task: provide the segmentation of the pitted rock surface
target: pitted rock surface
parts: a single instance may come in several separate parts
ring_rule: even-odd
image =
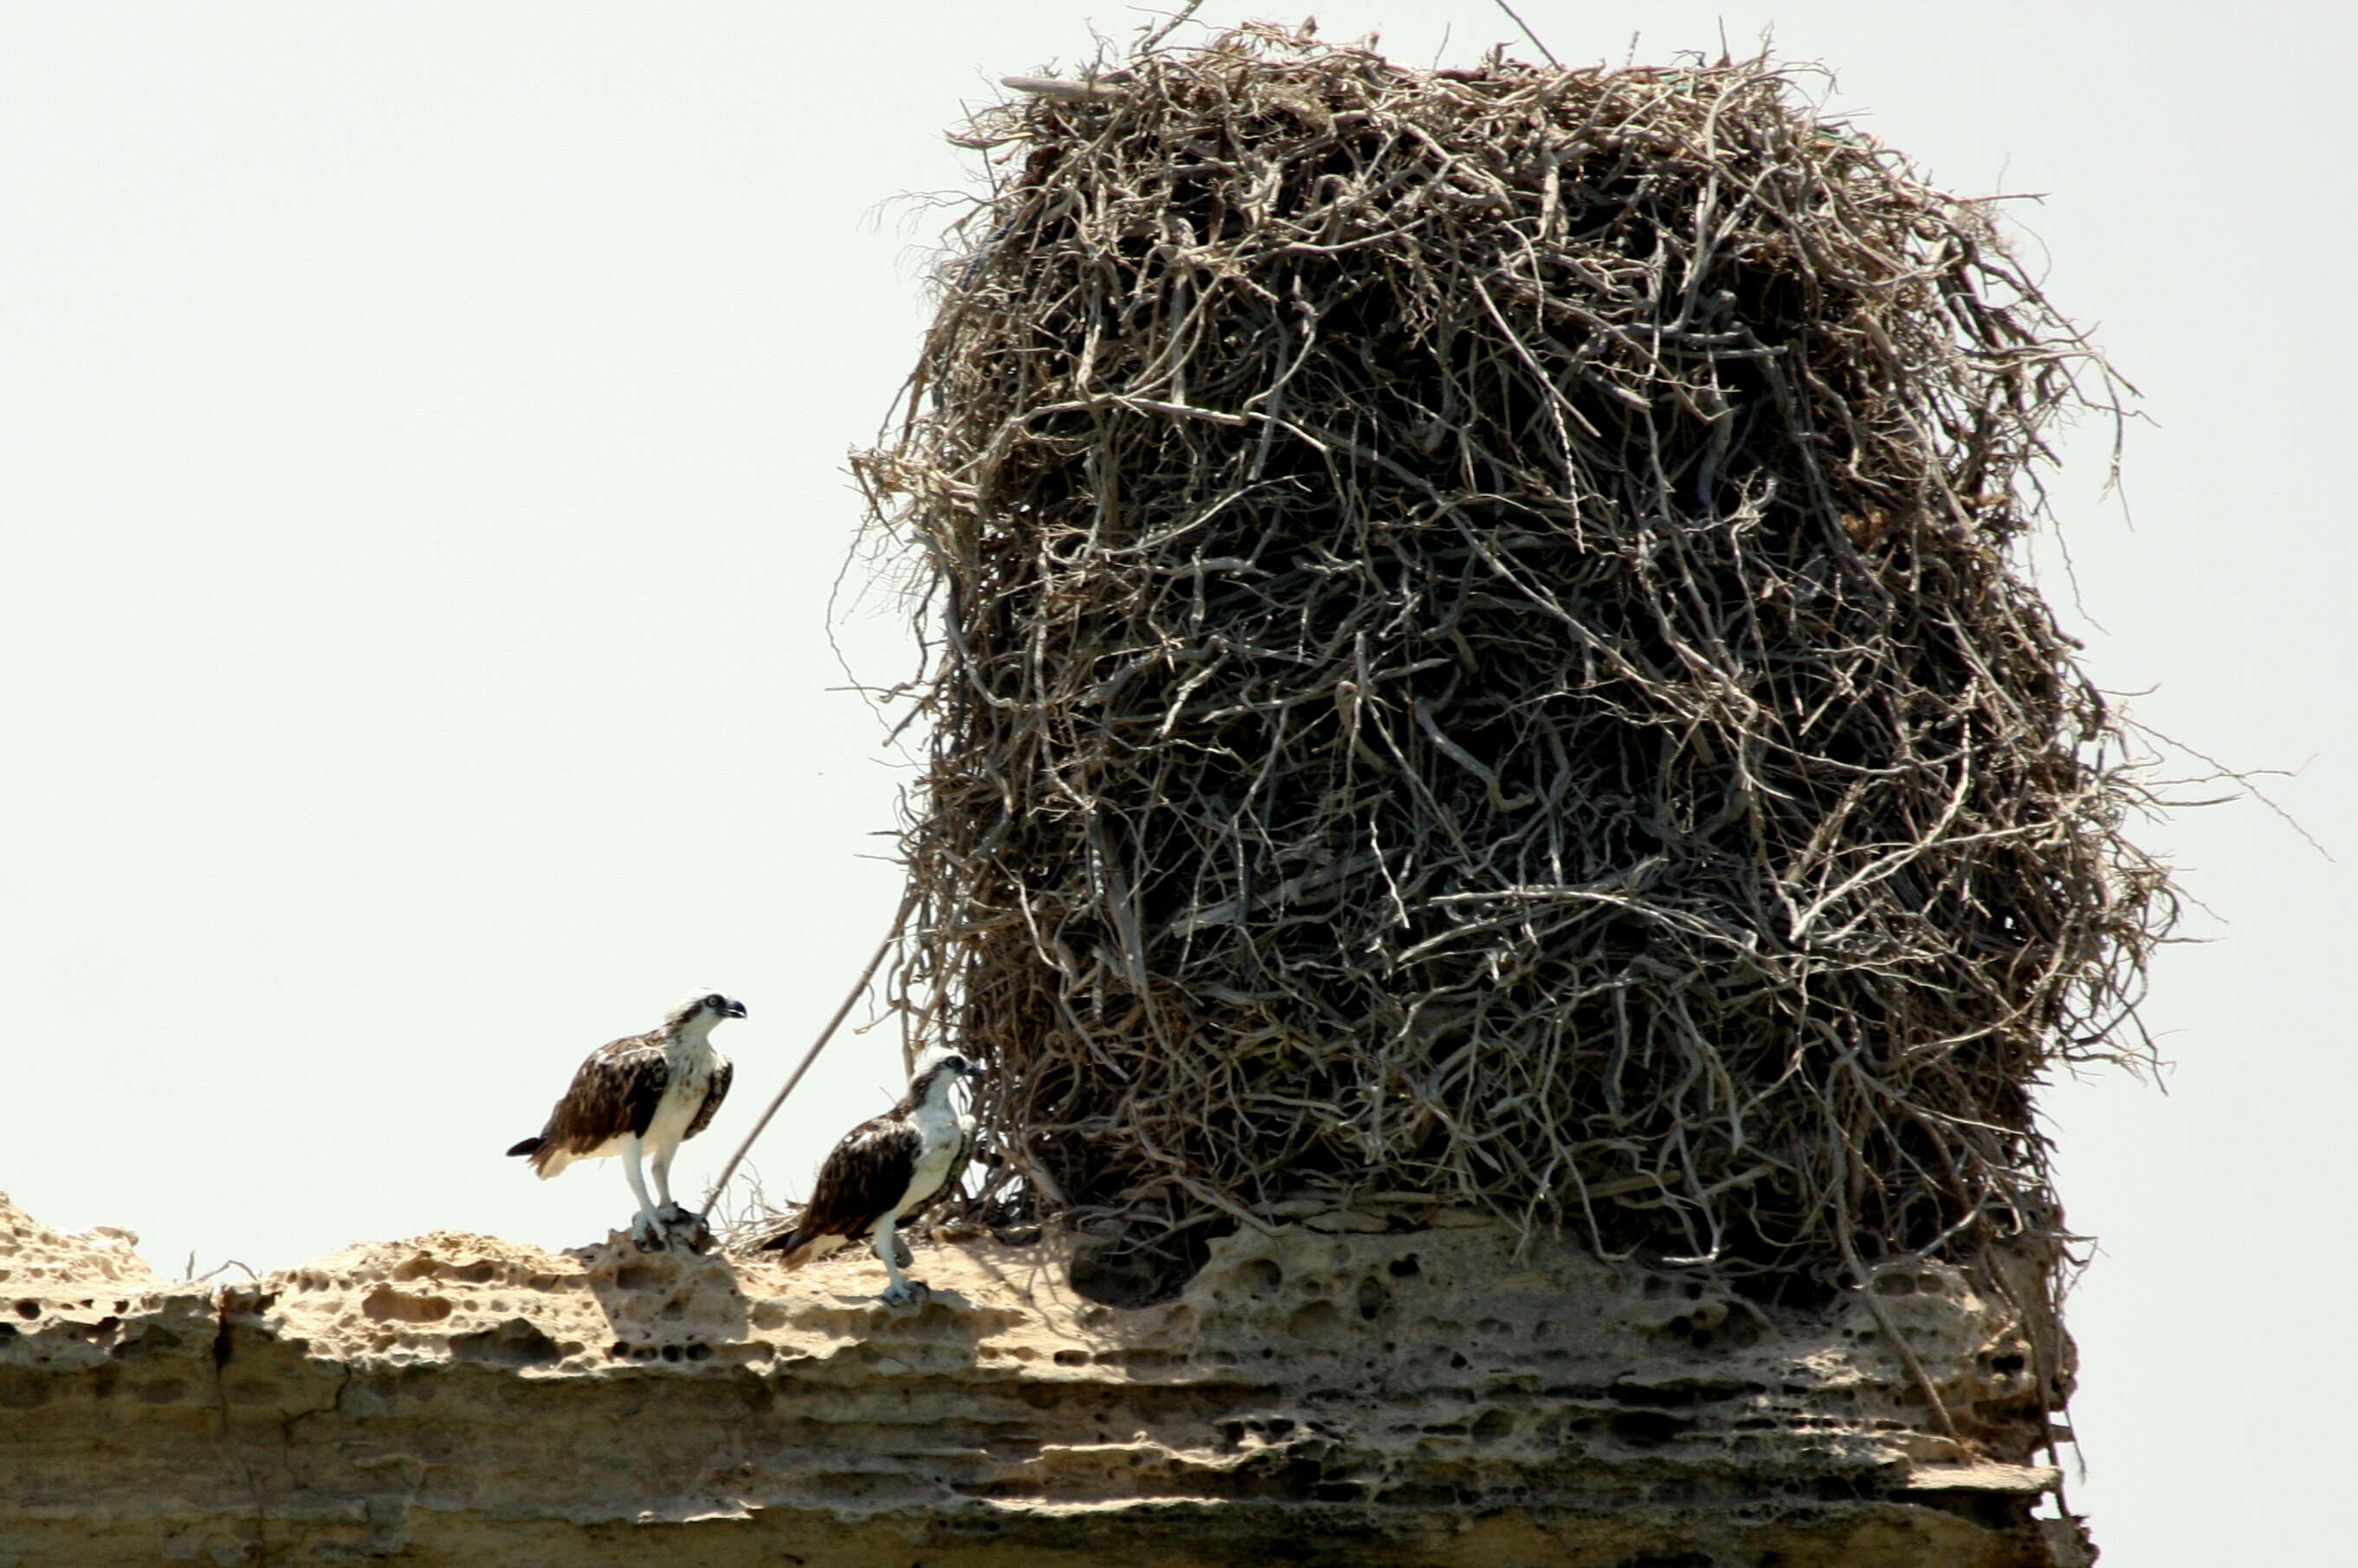
[[[919,1240],[914,1271],[932,1296],[897,1312],[877,1302],[882,1271],[861,1250],[789,1271],[761,1259],[639,1252],[623,1236],[568,1254],[455,1231],[356,1246],[223,1291],[157,1281],[117,1232],[63,1238],[0,1203],[0,1564],[113,1562],[503,1563],[641,1562],[972,1564],[1315,1563],[1406,1564],[2054,1564],[2075,1561],[2071,1528],[2029,1516],[2055,1478],[2040,1461],[2047,1405],[2018,1314],[1953,1271],[1928,1265],[1883,1277],[1874,1304],[1906,1340],[1960,1434],[1948,1437],[1864,1298],[1819,1313],[1784,1312],[1545,1243],[1520,1251],[1495,1223],[1445,1213],[1415,1228],[1346,1214],[1227,1238],[1177,1300],[1125,1310],[1076,1293],[1066,1237],[1015,1248],[984,1238]]]

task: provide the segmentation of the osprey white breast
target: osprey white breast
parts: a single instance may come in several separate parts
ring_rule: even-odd
[[[919,1143],[907,1187],[890,1217],[896,1219],[910,1207],[930,1200],[943,1192],[952,1163],[960,1162],[972,1133],[971,1119],[961,1116],[944,1093],[939,1103],[921,1102],[912,1109],[909,1119],[918,1131]]]

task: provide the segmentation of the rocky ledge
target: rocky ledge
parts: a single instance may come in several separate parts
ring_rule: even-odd
[[[362,1245],[228,1289],[157,1279],[118,1230],[59,1236],[0,1200],[0,1564],[239,1563],[585,1564],[1063,1565],[1301,1563],[1694,1568],[1825,1565],[2049,1568],[2086,1561],[2075,1521],[2033,1517],[2057,1476],[2036,1460],[2056,1390],[2041,1387],[2020,1314],[1948,1269],[1887,1272],[1874,1292],[1813,1313],[1765,1307],[1552,1244],[1520,1251],[1495,1223],[1461,1215],[1333,1214],[1224,1239],[1180,1298],[1130,1310],[1087,1300],[1072,1288],[1073,1240],[921,1239],[914,1272],[934,1287],[922,1305],[885,1309],[873,1260],[843,1255],[791,1273],[755,1259],[639,1253],[620,1238],[565,1255],[455,1231]]]

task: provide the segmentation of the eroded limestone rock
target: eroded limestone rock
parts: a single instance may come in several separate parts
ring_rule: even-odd
[[[2039,1461],[2049,1405],[2018,1314],[1945,1268],[1887,1277],[1876,1303],[1909,1343],[1963,1441],[1947,1436],[1863,1299],[1819,1314],[1779,1311],[1553,1246],[1517,1252],[1498,1226],[1459,1215],[1411,1229],[1343,1215],[1226,1238],[1178,1300],[1121,1310],[1074,1292],[1067,1239],[919,1243],[931,1301],[896,1312],[876,1302],[882,1271],[858,1252],[788,1272],[763,1260],[639,1253],[622,1237],[566,1255],[457,1231],[355,1247],[222,1291],[157,1281],[117,1233],[64,1238],[0,1205],[0,1563],[803,1563],[903,1565],[1318,1562],[1379,1564],[2044,1564],[2073,1562],[2074,1530],[2029,1519],[2055,1476]]]

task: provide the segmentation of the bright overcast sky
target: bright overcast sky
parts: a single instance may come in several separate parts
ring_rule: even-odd
[[[157,1264],[283,1266],[352,1240],[458,1227],[566,1246],[627,1220],[627,1190],[610,1164],[542,1185],[499,1151],[533,1130],[580,1054],[708,985],[751,1005],[718,1039],[741,1065],[737,1098],[680,1164],[694,1196],[844,992],[898,900],[887,838],[904,772],[828,643],[872,683],[910,673],[901,611],[888,593],[829,606],[859,512],[843,454],[874,431],[915,351],[932,211],[895,198],[970,184],[939,131],[1001,75],[1082,57],[1140,14],[1085,0],[823,7],[760,4],[76,4],[0,8],[0,652],[7,662],[0,969],[10,1108],[0,1187],[56,1226],[127,1225]],[[2078,592],[2051,556],[2045,575],[2097,676],[2153,726],[2240,767],[2303,770],[2268,785],[2341,863],[2248,804],[2189,813],[2147,830],[2209,907],[2158,964],[2148,1017],[2175,1064],[2167,1098],[2118,1076],[2050,1095],[2072,1220],[2104,1245],[2074,1303],[2090,1476],[2073,1492],[2109,1553],[2139,1568],[2334,1559],[2358,1529],[2341,1422],[2358,1390],[2331,1303],[2353,1284],[2341,1179],[2352,1135],[2353,667],[2343,326],[2352,284],[2350,12],[2293,5],[1522,1],[1521,12],[1566,61],[1641,59],[1758,40],[1839,69],[1835,103],[1961,192],[2023,191],[2051,290],[2147,394],[2126,467],[2134,523],[2100,497],[2102,441],[2080,440],[2061,490]],[[824,1146],[894,1091],[891,1030],[842,1039],[754,1157],[773,1186],[799,1193]],[[1493,4],[1357,0],[1314,6],[1328,38],[1380,30],[1401,59],[1464,61],[1512,28]]]

